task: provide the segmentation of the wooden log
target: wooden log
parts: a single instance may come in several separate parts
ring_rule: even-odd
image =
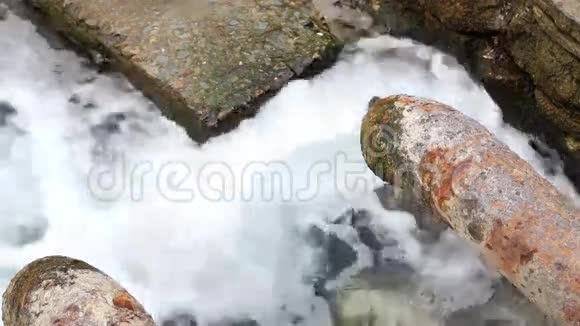
[[[403,95],[397,95],[382,99],[374,98],[362,123],[361,144],[364,158],[370,168],[384,180],[412,192],[432,209],[434,216],[447,224],[462,237],[477,245],[485,258],[496,266],[500,272],[546,313],[568,325],[580,325],[580,211],[571,200],[557,191],[555,187],[542,177],[529,165],[479,123],[446,105],[426,99]]]
[[[82,261],[62,256],[51,256],[34,261],[19,271],[11,281],[3,296],[2,313],[2,319],[5,326],[43,326],[50,325],[59,326],[104,325],[143,326],[155,326],[154,321],[141,304],[113,279],[94,267]]]

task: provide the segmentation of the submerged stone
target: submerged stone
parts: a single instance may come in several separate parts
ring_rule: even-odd
[[[325,281],[334,279],[343,271],[354,264],[358,260],[358,255],[355,249],[336,234],[332,232],[326,232],[317,226],[312,225],[308,230],[306,236],[307,242],[313,247],[322,249],[323,253],[321,257],[320,256],[322,272],[320,283],[314,285],[316,291],[316,286],[323,286]]]
[[[92,55],[98,53],[127,75],[132,82],[159,105],[166,116],[184,127],[194,140],[202,142],[212,136],[231,130],[243,119],[254,115],[259,105],[290,79],[313,72],[330,63],[338,51],[339,43],[329,34],[317,27],[310,1],[238,1],[218,2],[177,0],[173,1],[155,0],[145,2],[138,0],[32,0],[33,4],[46,14],[58,29]]]
[[[252,319],[248,318],[242,318],[240,319],[228,319],[217,322],[209,323],[209,326],[259,326],[258,322]]]
[[[0,101],[0,127],[5,126],[8,121],[9,117],[14,115],[17,114],[17,110],[10,103],[2,101]]]
[[[338,276],[341,272],[355,263],[358,257],[357,253],[348,243],[341,239],[335,234],[332,233],[328,235],[326,246],[327,256],[327,277],[332,279]]]
[[[189,313],[179,313],[162,321],[161,326],[198,326],[195,316]]]
[[[412,281],[413,273],[406,265],[398,262],[393,262],[392,268],[377,270],[365,270],[351,278],[348,282],[337,290],[330,302],[336,326],[375,325],[386,325],[411,326],[420,325],[424,326],[439,325],[438,321],[430,312],[427,306],[418,299],[417,290]]]
[[[3,20],[5,20],[7,18],[9,10],[7,6],[5,5],[6,4],[0,3],[0,21]]]

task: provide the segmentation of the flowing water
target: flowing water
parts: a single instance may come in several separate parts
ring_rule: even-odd
[[[404,93],[429,97],[449,104],[481,122],[542,173],[549,170],[553,182],[564,192],[574,195],[573,189],[563,175],[556,159],[546,163],[529,145],[530,138],[502,123],[501,112],[481,87],[475,84],[452,59],[428,47],[388,37],[365,39],[347,49],[337,64],[312,80],[294,80],[264,106],[255,118],[242,122],[238,129],[200,145],[191,141],[180,127],[161,116],[157,108],[118,75],[97,73],[72,51],[52,49],[31,23],[10,14],[0,25],[0,215],[0,285],[3,289],[16,271],[31,260],[47,255],[66,255],[84,260],[107,272],[130,290],[159,321],[174,317],[186,319],[193,315],[201,326],[227,320],[255,320],[261,325],[330,325],[331,318],[326,300],[314,294],[313,286],[327,266],[332,257],[313,242],[312,230],[333,239],[339,260],[353,258],[335,273],[331,287],[375,263],[376,257],[353,227],[336,220],[353,213],[366,215],[368,224],[385,245],[378,259],[402,262],[418,276],[414,286],[432,291],[437,312],[441,315],[487,301],[494,292],[498,276],[485,267],[474,251],[447,231],[437,241],[425,242],[418,238],[415,219],[407,212],[384,210],[374,191],[383,184],[366,168],[359,149],[359,127],[370,97]],[[411,299],[389,298],[383,302],[404,307]],[[418,318],[416,313],[405,317],[401,307],[399,320]]]

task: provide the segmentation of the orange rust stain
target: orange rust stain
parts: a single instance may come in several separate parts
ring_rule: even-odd
[[[184,84],[182,80],[175,80],[173,84],[173,87],[179,89],[183,88],[184,86]]]
[[[536,249],[532,249],[531,251],[525,254],[522,254],[520,257],[520,263],[523,265],[525,265],[529,263],[533,258],[533,256],[539,251]],[[510,239],[506,236],[505,235],[504,239],[508,240]]]
[[[426,112],[443,112],[450,111],[450,108],[442,104],[427,103],[425,104],[421,104],[416,107]]]
[[[434,205],[443,211],[447,208],[447,202],[454,197],[454,182],[462,179],[468,172],[472,163],[471,159],[463,160],[455,164],[450,163],[452,156],[449,149],[436,148],[426,153],[422,160],[419,168],[421,179],[424,185],[428,185]]]
[[[567,322],[572,322],[573,324],[571,325],[580,325],[580,307],[578,303],[579,302],[569,302],[571,303],[566,303],[562,310],[564,317]]]
[[[502,201],[495,200],[491,202],[491,206],[495,207],[496,208],[501,208],[505,207],[505,203]]]
[[[118,308],[122,308],[130,310],[135,310],[135,303],[132,297],[125,291],[124,291],[119,294],[113,298],[113,302],[114,306]]]
[[[531,248],[525,234],[527,233],[521,221],[516,223],[516,226],[504,225],[500,220],[495,221],[489,238],[487,241],[486,247],[494,252],[496,257],[498,257],[498,263],[501,270],[509,275],[514,276],[518,274],[521,267],[526,265],[531,262],[537,252],[537,248]]]
[[[396,103],[397,105],[405,107],[416,102],[416,100],[408,96],[399,96],[397,99]]]
[[[402,96],[398,96],[395,102],[397,106],[404,107],[413,107],[411,108],[422,110],[426,112],[444,112],[452,110],[450,107],[441,103],[426,102],[423,100],[404,95]]]
[[[551,264],[555,270],[553,274],[557,274],[557,277],[560,283],[565,285],[565,288],[569,290],[572,293],[580,293],[580,272],[577,265],[577,259],[570,257],[575,257],[566,252],[562,252],[560,257],[571,258],[572,262],[569,266],[564,263],[558,262],[554,263],[550,261],[544,262],[542,263],[547,264]],[[578,304],[580,305],[580,301]]]
[[[452,188],[451,168],[445,158],[449,150],[439,148],[435,148],[427,153],[423,158],[420,167],[420,175],[423,183],[429,187],[434,203],[438,208],[442,209],[445,202],[451,198]]]
[[[458,190],[464,190],[464,188],[468,188],[472,181],[468,179],[469,173],[471,171],[474,164],[472,159],[470,158],[457,163],[454,167],[451,174],[452,180],[451,179],[453,189]]]

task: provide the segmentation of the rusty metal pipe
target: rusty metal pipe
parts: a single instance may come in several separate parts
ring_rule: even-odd
[[[155,326],[153,319],[144,309],[142,305],[114,280],[99,270],[84,262],[72,258],[57,256],[53,256],[37,260],[24,267],[11,281],[3,296],[2,313],[2,319],[5,326],[41,326],[52,325],[56,326],[89,325]]]
[[[580,211],[569,198],[558,192],[555,187],[542,177],[529,165],[479,123],[446,105],[426,99],[403,95],[372,100],[362,124],[361,143],[364,158],[369,167],[382,179],[413,193],[431,207],[435,217],[446,223],[459,235],[477,245],[485,258],[496,266],[500,272],[546,313],[568,325],[580,326]]]

